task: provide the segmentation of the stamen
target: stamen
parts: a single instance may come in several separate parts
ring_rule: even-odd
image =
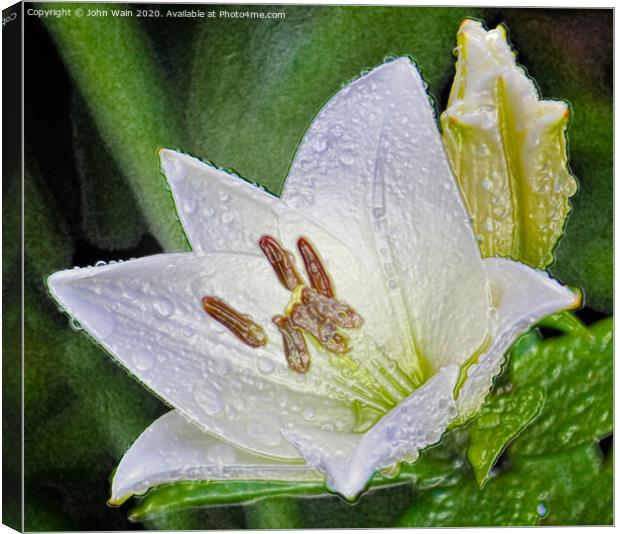
[[[273,316],[272,321],[278,328],[282,334],[284,350],[289,368],[299,374],[305,374],[309,369],[310,363],[310,359],[306,343],[303,335],[300,330],[294,327],[289,318],[282,316]]]
[[[331,322],[338,326],[345,328],[357,328],[363,324],[363,319],[351,306],[344,302],[330,297],[308,288],[304,288],[302,292],[302,302],[307,305],[318,315],[322,318]]]
[[[297,242],[298,247],[303,259],[312,287],[317,291],[327,297],[334,297],[334,291],[328,274],[322,263],[318,254],[308,240],[301,236]]]
[[[254,322],[246,314],[245,316],[216,297],[212,296],[205,296],[202,300],[203,307],[206,313],[228,329],[239,339],[246,344],[252,347],[257,347],[264,346],[267,342],[267,337],[262,327]]]
[[[310,306],[303,304],[297,304],[293,307],[290,319],[293,325],[298,328],[311,334],[329,351],[336,354],[345,354],[349,349],[349,341],[348,337],[338,332],[335,325],[328,319],[317,314]]]
[[[283,248],[281,244],[274,238],[268,235],[263,235],[259,241],[259,244],[265,255],[272,266],[281,283],[288,289],[292,291],[295,287],[302,283],[301,279],[295,268],[293,256],[290,252]]]

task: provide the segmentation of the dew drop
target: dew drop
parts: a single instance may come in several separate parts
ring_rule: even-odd
[[[195,384],[193,388],[193,396],[195,401],[202,410],[209,415],[218,415],[224,408],[224,401],[221,394],[214,384],[203,381]]]
[[[494,223],[492,218],[488,217],[484,220],[483,225],[484,229],[490,232],[492,232],[494,229]]]
[[[340,154],[340,160],[342,164],[347,165],[352,165],[354,162],[354,154],[351,150],[347,149]]]
[[[270,374],[274,372],[275,368],[275,362],[271,359],[267,357],[262,356],[257,359],[257,365],[260,372],[264,374]]]
[[[333,137],[339,137],[343,134],[343,130],[342,126],[338,125],[336,125],[331,128],[331,132],[330,132]]]
[[[183,210],[184,208],[185,213],[190,214],[194,213],[196,210],[197,206],[197,202],[196,197],[191,196],[193,197],[189,197],[185,198],[183,205]]]
[[[323,152],[327,149],[328,145],[328,141],[326,136],[321,133],[317,133],[312,140],[312,145],[315,151],[319,153]]]
[[[230,372],[230,368],[229,364],[225,361],[222,361],[218,366],[218,367],[217,371],[220,376],[225,376],[229,374]]]
[[[490,191],[493,187],[493,183],[489,180],[487,179],[483,179],[481,183],[482,188],[488,191]]]
[[[220,202],[225,203],[229,201],[230,199],[230,195],[222,191],[221,191],[219,195]]]
[[[546,506],[543,502],[539,502],[537,508],[537,513],[540,517],[544,517],[548,512],[548,510]]]
[[[186,337],[191,337],[194,335],[194,331],[192,327],[190,326],[186,326],[184,329],[184,333]]]
[[[173,314],[174,310],[174,306],[172,302],[168,298],[164,297],[161,297],[154,300],[153,306],[157,315],[162,318],[169,318]]]
[[[148,370],[152,368],[154,364],[154,360],[152,354],[145,349],[135,351],[131,356],[131,359],[135,366],[139,371],[144,371]]]
[[[70,328],[76,331],[80,331],[84,329],[83,328],[77,319],[73,318],[70,318],[69,321]]]
[[[100,267],[105,266],[107,265],[106,261],[100,260],[93,265],[96,267]]]
[[[138,296],[138,295],[137,291],[128,288],[124,290],[123,295],[125,299],[130,300],[135,300]]]
[[[306,406],[303,410],[303,417],[307,420],[311,420],[315,418],[316,414],[316,410],[311,406]]]

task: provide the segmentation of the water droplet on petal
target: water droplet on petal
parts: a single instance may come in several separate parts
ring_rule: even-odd
[[[186,197],[184,200],[183,205],[183,209],[185,213],[190,214],[194,213],[197,207],[197,202],[196,197],[191,196],[193,197]]]
[[[257,365],[260,372],[264,374],[272,374],[275,369],[275,362],[271,359],[267,357],[262,356],[258,358]]]
[[[82,330],[83,329],[81,325],[78,320],[74,318],[70,318],[69,323],[70,326],[73,330],[78,331]]]
[[[153,367],[154,361],[152,354],[143,348],[142,350],[135,351],[131,356],[131,358],[136,368],[140,371],[145,371],[150,369]]]
[[[316,410],[311,406],[306,406],[303,411],[303,415],[306,420],[313,420],[316,415]]]
[[[327,149],[328,145],[328,140],[325,135],[321,133],[317,133],[312,139],[312,145],[315,151],[319,153],[323,152]]]
[[[345,165],[352,165],[354,162],[354,154],[350,149],[349,151],[348,149],[343,151],[340,155],[340,161]]]
[[[168,298],[164,297],[159,297],[153,301],[153,306],[157,315],[163,318],[168,318],[173,314],[174,310],[174,306],[172,302]]]
[[[107,265],[106,261],[100,260],[93,265],[96,267],[100,267],[105,266]]]
[[[193,388],[193,396],[195,401],[201,409],[202,409],[209,415],[218,415],[224,408],[224,401],[220,392],[213,383],[209,383],[205,381],[202,381],[195,384]]]

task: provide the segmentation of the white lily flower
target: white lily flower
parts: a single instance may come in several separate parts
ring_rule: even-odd
[[[144,384],[175,409],[150,425],[127,452],[114,475],[111,502],[118,502],[158,484],[180,480],[210,479],[326,480],[327,487],[350,499],[358,495],[375,472],[416,458],[421,449],[438,441],[450,423],[478,409],[501,367],[505,351],[518,335],[543,316],[577,305],[579,297],[543,272],[506,259],[482,259],[468,216],[444,150],[434,114],[419,72],[407,58],[396,58],[349,84],[328,102],[313,121],[298,150],[280,199],[200,160],[166,148],[159,155],[193,252],[163,254],[111,265],[55,272],[48,280],[49,289],[62,308]]]

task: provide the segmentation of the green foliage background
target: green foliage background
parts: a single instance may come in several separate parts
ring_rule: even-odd
[[[612,522],[612,373],[611,328],[612,277],[612,11],[504,9],[251,6],[251,11],[286,11],[285,20],[72,17],[25,20],[25,276],[25,525],[27,530],[106,530],[144,528],[176,529],[574,524],[608,524]],[[353,506],[317,487],[220,483],[182,484],[159,489],[116,510],[106,506],[110,474],[134,438],[168,408],[113,363],[111,358],[68,324],[47,296],[42,282],[49,273],[69,267],[187,248],[155,153],[160,146],[176,147],[234,170],[278,194],[300,138],[319,107],[347,81],[391,55],[411,55],[421,68],[439,112],[444,109],[453,74],[455,34],[463,17],[479,17],[490,27],[504,21],[520,58],[547,98],[562,98],[571,102],[570,164],[581,184],[551,271],[560,281],[584,288],[585,308],[578,314],[593,326],[585,333],[566,333],[546,339],[549,330],[536,330],[520,340],[484,411],[465,428],[454,429],[395,480],[377,479],[372,489]],[[20,324],[19,172],[4,178],[4,375],[5,435],[19,415],[19,380],[20,346],[13,336]],[[123,9],[121,4],[44,4],[43,8]],[[18,521],[18,503],[6,501],[5,521]],[[17,478],[18,464],[5,458],[5,476]],[[139,5],[141,9],[167,10],[165,5]]]

